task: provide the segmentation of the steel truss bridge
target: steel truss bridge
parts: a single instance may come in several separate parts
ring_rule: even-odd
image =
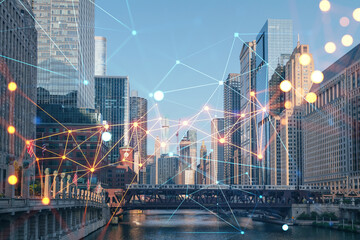
[[[109,204],[114,212],[131,210],[178,209],[207,209],[211,210],[218,209],[246,209],[250,210],[257,209],[261,210],[272,209],[282,212],[286,212],[291,208],[292,204],[303,203],[309,201],[318,202],[322,202],[322,195],[326,189],[302,189],[291,186],[243,186],[239,185],[235,186],[223,185],[150,185],[143,184],[139,185],[131,185],[127,186],[127,190],[115,192],[114,196],[109,198]]]

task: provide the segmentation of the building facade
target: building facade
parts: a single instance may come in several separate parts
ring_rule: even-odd
[[[106,70],[107,50],[107,40],[105,37],[99,36],[95,36],[95,57],[94,55],[95,61],[95,68],[94,72],[95,76],[105,76],[106,74]]]
[[[0,194],[5,192],[8,197],[11,192],[5,191],[8,176],[14,173],[14,165],[20,166],[26,168],[35,160],[27,154],[22,154],[25,145],[25,141],[17,136],[21,136],[25,139],[35,139],[35,127],[34,120],[36,116],[36,106],[27,99],[19,94],[18,91],[11,92],[7,89],[10,82],[15,82],[19,90],[32,101],[36,102],[36,93],[37,69],[22,63],[20,61],[36,66],[37,62],[37,33],[35,29],[35,23],[31,16],[32,14],[31,7],[27,1],[5,1],[0,4],[0,97],[0,122],[1,126],[0,131]],[[6,131],[9,125],[15,126],[16,134],[11,135]],[[19,62],[11,60],[16,58]],[[17,183],[16,189],[20,186]],[[21,195],[18,191],[16,195]],[[34,173],[32,168],[32,174]]]
[[[38,71],[37,81],[38,88],[42,90],[39,95],[37,100],[39,104],[61,104],[67,107],[89,108],[94,109],[95,105],[94,60],[94,25],[95,15],[94,4],[89,1],[83,1],[79,0],[69,1],[55,0],[51,1],[33,0],[32,5],[37,23],[36,28],[38,32],[38,65],[42,70]]]
[[[129,81],[128,77],[106,76],[95,76],[95,88],[96,92],[95,97],[95,107],[102,115],[103,120],[107,121],[110,126],[109,130],[112,135],[110,143],[110,147],[114,147],[110,154],[110,161],[115,162],[119,159],[119,154],[118,147],[129,146]]]
[[[212,153],[211,165],[214,167],[211,167],[211,174],[210,176],[212,180],[211,184],[214,184],[225,183],[224,158],[224,144],[220,143],[219,141],[219,137],[223,138],[225,134],[224,125],[224,118],[215,118],[211,120],[211,148],[212,150],[211,155]]]

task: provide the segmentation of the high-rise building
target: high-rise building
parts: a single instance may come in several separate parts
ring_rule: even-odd
[[[98,76],[105,76],[106,74],[106,66],[107,48],[107,41],[105,37],[99,36],[95,36],[95,75]]]
[[[200,184],[209,184],[209,177],[211,176],[207,176],[206,169],[209,162],[207,160],[207,150],[204,140],[200,148],[200,165],[198,171],[199,174],[197,175],[199,176],[198,179],[197,183]]]
[[[130,122],[132,129],[129,134],[131,137],[130,142],[130,146],[133,147],[135,152],[140,152],[139,156],[140,158],[140,162],[143,163],[146,161],[147,155],[147,132],[146,134],[147,128],[147,100],[138,96],[137,91],[132,91],[130,99]],[[134,123],[138,124],[135,127]]]
[[[27,1],[3,1],[0,5],[0,82],[0,122],[1,126],[0,131],[0,194],[5,193],[5,187],[8,183],[7,178],[10,174],[14,174],[14,162],[22,163],[22,168],[31,170],[31,174],[34,174],[34,169],[30,167],[33,160],[27,153],[24,156],[25,141],[15,135],[17,134],[26,139],[35,139],[35,127],[34,120],[36,116],[36,107],[32,103],[17,92],[10,92],[7,85],[11,82],[15,82],[19,90],[32,101],[36,102],[36,86],[37,70],[30,65],[37,65],[37,33],[35,29],[35,23],[31,16],[32,12],[31,7]],[[6,131],[9,125],[15,126],[16,134],[11,135]],[[8,197],[12,195],[8,188],[6,194]],[[29,63],[29,66],[21,63],[21,62]],[[20,183],[15,186],[16,190]],[[18,61],[13,61],[9,59],[15,59]],[[20,173],[15,173],[18,177]],[[16,193],[16,195],[21,195],[21,193]]]
[[[240,84],[240,74],[230,73],[228,77],[224,83],[224,128],[225,132],[224,157],[224,167],[225,173],[226,183],[233,184],[234,178],[234,167],[240,168],[241,165],[234,166],[234,151],[240,147],[241,135],[240,129],[241,125],[240,118],[240,108],[241,110],[240,102],[241,98],[240,91],[241,91]]]
[[[118,149],[121,147],[128,146],[129,142],[129,81],[128,77],[106,76],[95,76],[95,88],[96,92],[95,97],[95,106],[101,113],[103,118],[110,126],[109,130],[112,135],[110,143],[110,147],[114,147],[110,154],[110,158],[111,162],[117,161],[119,157],[119,153]]]
[[[240,55],[240,90],[241,98],[240,102],[241,104],[240,113],[242,117],[240,130],[241,138],[240,147],[241,145],[240,153],[238,156],[238,160],[241,165],[239,183],[245,185],[252,185],[252,178],[257,178],[256,174],[258,170],[252,167],[256,166],[258,161],[256,154],[257,150],[257,132],[256,115],[257,103],[255,97],[256,86],[255,83],[255,73],[256,41],[244,43]]]
[[[90,108],[94,109],[95,105],[94,60],[94,21],[95,17],[94,4],[89,1],[74,0],[70,1],[55,0],[49,1],[37,0],[33,0],[32,4],[35,17],[37,23],[36,28],[38,32],[38,66],[47,71],[39,71],[37,76],[39,92],[37,101],[41,104],[61,104],[68,107]]]
[[[255,62],[256,76],[256,98],[257,100],[265,110],[264,114],[259,114],[257,117],[257,125],[262,129],[258,129],[258,133],[262,133],[261,136],[262,140],[258,141],[257,151],[257,155],[264,164],[264,167],[262,179],[253,178],[253,184],[267,184],[270,178],[270,172],[266,170],[270,169],[270,150],[267,146],[270,141],[270,128],[274,128],[274,124],[272,123],[271,118],[268,118],[269,110],[269,83],[271,78],[276,71],[275,70],[279,62],[279,59],[282,54],[290,54],[293,50],[293,29],[292,20],[284,19],[268,19],[260,31],[256,38],[256,58]]]
[[[224,128],[224,118],[215,118],[211,120],[211,145],[212,153],[211,151],[212,156],[211,163],[213,167],[211,167],[211,172],[210,176],[212,180],[211,184],[216,184],[223,183],[225,182],[224,173],[224,144],[219,142],[219,139],[224,138],[225,133]]]
[[[194,170],[196,170],[197,162],[197,131],[193,129],[191,129],[187,131],[187,139],[191,142],[190,149],[190,154],[191,162],[190,160],[191,168]]]
[[[303,184],[303,139],[302,126],[303,108],[301,107],[305,97],[309,92],[312,85],[311,75],[314,70],[314,62],[311,54],[309,50],[309,45],[301,45],[299,39],[289,61],[286,63],[285,78],[291,82],[292,88],[285,96],[284,106],[285,110],[280,115],[280,132],[281,142],[276,143],[280,146],[281,152],[281,185],[299,185]],[[300,62],[300,56],[308,55],[310,62],[307,64]]]
[[[159,184],[158,175],[159,177],[159,167],[158,160],[160,157],[161,148],[161,144],[160,140],[158,136],[156,136],[155,143],[154,157],[155,159],[155,184]]]
[[[359,113],[360,105],[360,44],[359,44],[323,71],[324,79],[322,83],[313,85],[310,90],[318,96],[314,104],[306,103],[306,111],[303,118],[304,152],[304,183],[313,186],[329,186],[333,192],[349,192],[350,190],[358,192],[360,187],[360,121]]]
[[[176,176],[178,172],[179,162],[179,157],[177,156],[170,156],[167,154],[162,154],[160,158],[158,159],[159,169],[159,174],[158,179],[159,177],[159,183],[157,184],[175,184],[176,182]]]
[[[169,152],[169,122],[167,118],[163,118],[161,121],[162,124],[161,129],[161,140],[162,144],[161,149],[161,154],[168,154]]]
[[[180,151],[179,166],[178,171],[179,169],[178,178],[178,184],[185,184],[185,172],[187,169],[191,169],[191,159],[190,150],[191,142],[186,136],[184,137],[183,137],[179,144],[180,144]]]

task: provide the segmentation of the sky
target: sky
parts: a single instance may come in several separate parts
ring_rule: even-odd
[[[353,10],[360,7],[360,0],[330,0],[331,8],[329,12],[320,12],[318,0],[261,0],[255,1],[231,0],[96,0],[95,32],[97,36],[107,37],[107,75],[129,76],[131,90],[138,90],[139,96],[147,98],[150,111],[148,128],[159,129],[159,124],[155,126],[152,120],[161,116],[170,118],[170,134],[177,131],[177,121],[190,119],[207,105],[215,111],[199,114],[197,125],[200,140],[204,139],[210,149],[210,139],[206,133],[210,133],[210,117],[222,117],[221,111],[223,107],[223,86],[219,86],[218,81],[225,80],[229,73],[240,73],[239,55],[243,44],[239,39],[234,39],[234,32],[244,41],[252,41],[268,18],[293,19],[294,48],[299,34],[301,44],[309,44],[314,60],[316,70],[323,70],[360,42],[360,22],[356,22],[352,17]],[[341,46],[341,37],[346,34],[351,34],[355,40],[351,47]],[[158,103],[148,95],[159,89],[164,92],[164,99]],[[338,46],[334,54],[325,53],[324,46],[330,40]],[[341,17],[348,17],[351,23],[346,27],[342,27],[339,22]],[[150,137],[148,145],[150,155],[154,144]],[[175,141],[170,150],[175,151],[176,147]],[[175,64],[178,60],[182,64]],[[153,136],[160,134],[154,132]]]

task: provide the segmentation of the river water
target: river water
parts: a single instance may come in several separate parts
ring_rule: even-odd
[[[285,240],[295,239],[338,240],[360,240],[360,234],[349,233],[333,230],[312,227],[290,226],[287,232],[283,231],[281,225],[272,224],[253,221],[249,218],[239,217],[235,219],[231,217],[221,216],[224,219],[220,219],[216,216],[204,211],[185,210],[178,211],[172,216],[173,211],[144,211],[143,213],[134,211],[125,216],[122,222],[118,225],[111,225],[95,232],[84,239],[95,240],[99,239],[120,240],[152,240],[150,239],[159,240],[177,239],[188,240],[213,240],[218,239],[223,240],[228,239]]]

